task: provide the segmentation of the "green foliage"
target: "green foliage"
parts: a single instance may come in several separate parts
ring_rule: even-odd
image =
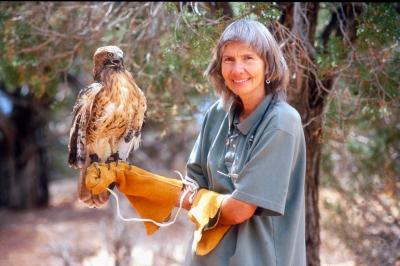
[[[392,3],[372,3],[368,5],[367,4],[365,12],[359,17],[359,21],[360,25],[357,29],[357,35],[359,39],[359,49],[366,49],[381,48],[389,43],[393,43],[400,40],[400,15],[396,10],[396,6]]]
[[[0,54],[2,55],[0,58],[0,79],[9,87],[13,87],[17,84],[18,76],[17,72],[15,71],[15,67],[13,67],[13,62],[9,62],[8,58],[10,58],[9,53],[10,53],[7,46],[9,41],[10,22],[9,21],[11,17],[11,12],[9,7],[3,9],[0,13],[0,28],[3,29],[0,33]]]
[[[324,50],[320,47],[316,62],[320,65],[320,75],[335,69],[342,71],[336,84],[337,92],[333,96],[340,100],[340,102],[332,100],[326,116],[334,121],[327,120],[328,129],[335,129],[339,124],[341,129],[347,126],[356,124],[361,130],[367,129],[378,122],[386,119],[395,113],[396,107],[400,94],[399,87],[400,79],[397,73],[400,66],[398,42],[400,38],[399,31],[400,17],[397,13],[393,4],[369,4],[358,18],[358,34],[356,42],[351,47],[336,36],[330,38],[328,43]]]
[[[319,46],[317,58],[320,77],[333,70],[341,72],[337,81],[326,110],[325,131],[321,170],[321,186],[324,190],[337,192],[337,201],[327,200],[330,198],[322,193],[323,224],[338,236],[360,258],[360,264],[369,263],[376,265],[391,265],[394,259],[393,255],[398,246],[395,241],[399,224],[394,225],[393,221],[398,221],[400,210],[397,202],[400,193],[398,189],[400,138],[398,133],[400,124],[400,111],[398,104],[400,97],[398,68],[400,70],[399,51],[399,33],[400,19],[394,4],[384,3],[362,5],[365,9],[357,19],[357,40],[350,46],[338,36],[330,37],[326,47]],[[355,247],[352,243],[358,243]]]
[[[51,42],[42,35],[35,32],[35,24],[39,23],[44,23],[44,17],[41,16],[33,18],[29,16],[29,5],[20,5],[11,3],[1,7],[6,15],[1,18],[4,29],[1,35],[2,43],[0,61],[0,77],[5,83],[8,90],[12,91],[26,84],[32,93],[39,97],[46,95],[52,95],[56,92],[59,78],[60,70],[66,67],[66,61],[61,58],[52,59],[51,55],[51,51],[47,51],[47,54],[40,54],[41,50],[34,48],[47,44],[51,45]],[[53,30],[58,26],[58,30],[64,26],[62,23],[57,24],[54,20],[50,20],[48,27],[49,31]],[[11,16],[19,13],[24,14],[16,19]],[[65,14],[64,19],[68,19]]]
[[[147,96],[150,103],[149,110],[149,116],[156,121],[166,123],[171,123],[166,117],[172,118],[177,116],[184,117],[191,117],[197,110],[198,96],[210,93],[206,79],[202,75],[209,62],[213,46],[215,42],[215,38],[219,33],[221,27],[216,27],[204,21],[204,17],[200,14],[195,14],[185,10],[181,14],[174,23],[171,23],[159,40],[159,51],[154,56],[154,61],[147,63],[144,71],[150,79],[146,81],[148,90]],[[157,76],[152,76],[156,72]],[[165,115],[160,115],[163,111]],[[167,8],[171,9],[170,4]],[[161,100],[162,106],[159,106]]]
[[[241,3],[237,3],[233,4],[234,9],[236,14],[236,18],[250,18],[255,19],[261,22],[266,24],[267,26],[270,22],[278,20],[282,13],[280,9],[277,7],[276,3],[258,2],[245,2]]]

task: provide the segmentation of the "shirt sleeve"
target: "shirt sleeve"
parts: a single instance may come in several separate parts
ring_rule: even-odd
[[[205,147],[205,130],[208,116],[208,112],[207,112],[203,121],[201,130],[197,138],[186,165],[187,176],[191,178],[197,182],[200,188],[208,188],[208,184],[206,176],[206,170],[204,165],[202,155],[206,152],[204,151]]]
[[[295,138],[292,134],[280,129],[274,128],[262,135],[255,145],[250,153],[250,158],[239,173],[235,183],[235,189],[232,195],[233,198],[247,202],[256,205],[269,215],[284,215],[286,199],[292,170],[294,162],[295,144]],[[259,209],[256,213],[261,213]]]

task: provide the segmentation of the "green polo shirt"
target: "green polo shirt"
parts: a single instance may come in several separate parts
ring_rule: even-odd
[[[272,101],[269,94],[250,116],[240,122],[234,105],[228,113],[223,110],[221,101],[217,101],[207,112],[199,135],[194,146],[187,164],[187,175],[197,181],[200,187],[215,191],[224,194],[232,194],[233,198],[253,204],[259,207],[251,218],[240,224],[232,226],[215,249],[206,256],[198,256],[190,249],[186,257],[185,265],[264,265],[276,265],[283,266],[292,265],[301,266],[306,264],[305,239],[305,223],[304,186],[306,159],[306,150],[301,118],[297,111],[284,101]]]

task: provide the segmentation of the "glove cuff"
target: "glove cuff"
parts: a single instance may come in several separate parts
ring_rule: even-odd
[[[197,193],[194,199],[190,210],[188,214],[190,219],[200,227],[202,231],[214,228],[218,223],[220,216],[222,202],[225,197],[226,196],[206,189],[200,189]]]
[[[192,247],[195,251],[197,255],[206,255],[215,248],[231,226],[219,225],[218,223],[220,216],[222,202],[227,195],[223,195],[206,189],[200,189],[195,197],[191,208],[188,214],[189,218],[195,223],[196,227],[194,234],[193,245]]]

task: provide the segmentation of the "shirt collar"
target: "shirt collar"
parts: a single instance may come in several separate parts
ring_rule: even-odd
[[[262,117],[271,100],[272,96],[272,94],[268,94],[263,100],[252,113],[252,114],[245,119],[241,122],[239,120],[239,115],[237,111],[236,113],[236,106],[234,103],[231,107],[229,113],[229,123],[230,127],[235,126],[237,127],[240,132],[244,135],[247,135],[251,129],[259,120],[263,118],[264,117]]]

